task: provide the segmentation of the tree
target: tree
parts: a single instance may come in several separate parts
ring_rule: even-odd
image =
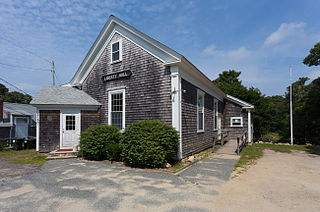
[[[21,93],[16,91],[10,92],[9,92],[7,87],[2,84],[0,84],[0,97],[3,101],[8,102],[14,103],[29,104],[32,99],[32,97],[30,95]]]
[[[243,100],[254,105],[256,110],[253,114],[254,130],[254,139],[258,139],[264,134],[268,132],[270,127],[268,120],[271,118],[268,112],[268,106],[269,104],[265,97],[258,88],[251,87],[249,89],[243,85],[239,77],[241,73],[234,70],[230,70],[228,71],[224,71],[220,74],[218,78],[213,81],[220,89],[226,93]]]
[[[308,56],[304,58],[303,62],[304,64],[310,66],[308,67],[313,66],[318,66],[320,63],[320,42],[319,42],[315,44],[313,48],[311,48]]]
[[[320,145],[320,122],[319,124],[320,116],[320,109],[319,111],[320,105],[320,77],[311,82],[308,88],[308,92],[307,94],[305,107],[306,115],[306,123],[308,123],[308,141],[314,144]]]
[[[1,98],[8,92],[8,88],[2,84],[0,82],[0,98]]]

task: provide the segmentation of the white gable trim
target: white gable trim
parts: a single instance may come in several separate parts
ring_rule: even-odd
[[[232,101],[233,102],[242,106],[244,107],[242,108],[249,109],[253,109],[254,107],[254,105],[252,105],[244,101],[232,96],[227,94],[226,96],[228,100]]]
[[[100,33],[98,37],[85,58],[81,64],[73,78],[70,82],[72,85],[80,83],[81,85],[86,78],[102,54],[104,50],[116,32],[124,37],[137,45],[142,48],[149,53],[157,58],[164,63],[179,62],[181,55],[180,55],[162,44],[153,39],[121,21],[115,17],[111,16],[106,24]]]

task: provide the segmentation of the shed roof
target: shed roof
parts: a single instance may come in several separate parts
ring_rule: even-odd
[[[52,87],[47,86],[42,88],[33,99],[30,104],[35,105],[65,105],[86,106],[100,106],[101,104],[86,93],[83,91],[73,87],[62,86]]]

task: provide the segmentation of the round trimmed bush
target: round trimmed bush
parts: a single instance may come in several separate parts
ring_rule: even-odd
[[[80,140],[80,151],[79,155],[87,159],[92,160],[98,160],[113,159],[117,157],[113,155],[112,149],[113,151],[119,143],[120,135],[121,134],[118,128],[114,126],[105,125],[101,124],[102,125],[97,125],[90,127],[85,131],[81,133]],[[120,155],[120,152],[117,153]]]
[[[167,162],[172,160],[176,155],[178,150],[179,140],[178,134],[176,130],[170,126],[160,121],[156,120],[144,120],[142,121],[134,122],[128,126],[122,134],[120,143],[122,148],[122,160],[125,162],[135,166],[146,167],[158,167]]]

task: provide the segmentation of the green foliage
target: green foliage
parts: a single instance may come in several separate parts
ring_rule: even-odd
[[[319,42],[314,45],[314,46],[310,51],[308,56],[304,58],[303,62],[304,64],[310,66],[308,67],[313,66],[318,66],[320,63],[320,42]]]
[[[32,99],[32,97],[30,95],[21,93],[16,91],[10,92],[8,92],[8,88],[2,84],[0,84],[0,98],[4,100],[3,101],[7,102],[16,103],[25,104],[29,104]]]
[[[111,143],[106,146],[107,158],[112,161],[120,161],[121,159],[121,154],[122,150],[120,144],[118,143]]]
[[[8,92],[8,88],[4,85],[0,83],[0,98],[4,98],[2,97]]]
[[[320,145],[320,122],[319,124],[320,116],[320,77],[312,81],[308,88],[308,92],[306,96],[306,102],[304,108],[305,114],[303,114],[305,119],[308,124],[306,127],[307,127],[308,141],[313,144]]]
[[[265,134],[261,137],[262,141],[266,141],[267,139],[271,139],[276,142],[278,142],[283,138],[278,134],[280,133],[274,132],[269,132]]]
[[[160,121],[156,120],[145,120],[130,124],[125,130],[121,138],[122,154],[121,154],[123,161],[128,163],[132,165],[144,167],[158,167],[167,162],[172,160],[176,156],[178,149],[178,143],[179,139],[178,134],[176,130],[170,126]]]
[[[270,127],[268,120],[270,120],[270,116],[268,112],[267,112],[269,107],[269,103],[265,97],[260,91],[259,89],[251,87],[249,88],[245,87],[239,79],[238,79],[241,73],[234,70],[230,70],[228,71],[224,71],[220,74],[218,78],[213,81],[218,87],[226,93],[245,101],[255,106],[255,111],[252,116],[254,125],[254,139],[258,139],[264,134],[268,132]]]
[[[120,132],[118,128],[113,126],[106,125],[100,124],[102,125],[96,125],[89,128],[85,131],[81,133],[80,140],[80,155],[87,159],[94,160],[99,160],[112,159],[116,157],[111,151],[117,147],[111,146],[119,142],[120,136]]]
[[[3,151],[4,150],[4,146],[0,144],[0,151]]]

